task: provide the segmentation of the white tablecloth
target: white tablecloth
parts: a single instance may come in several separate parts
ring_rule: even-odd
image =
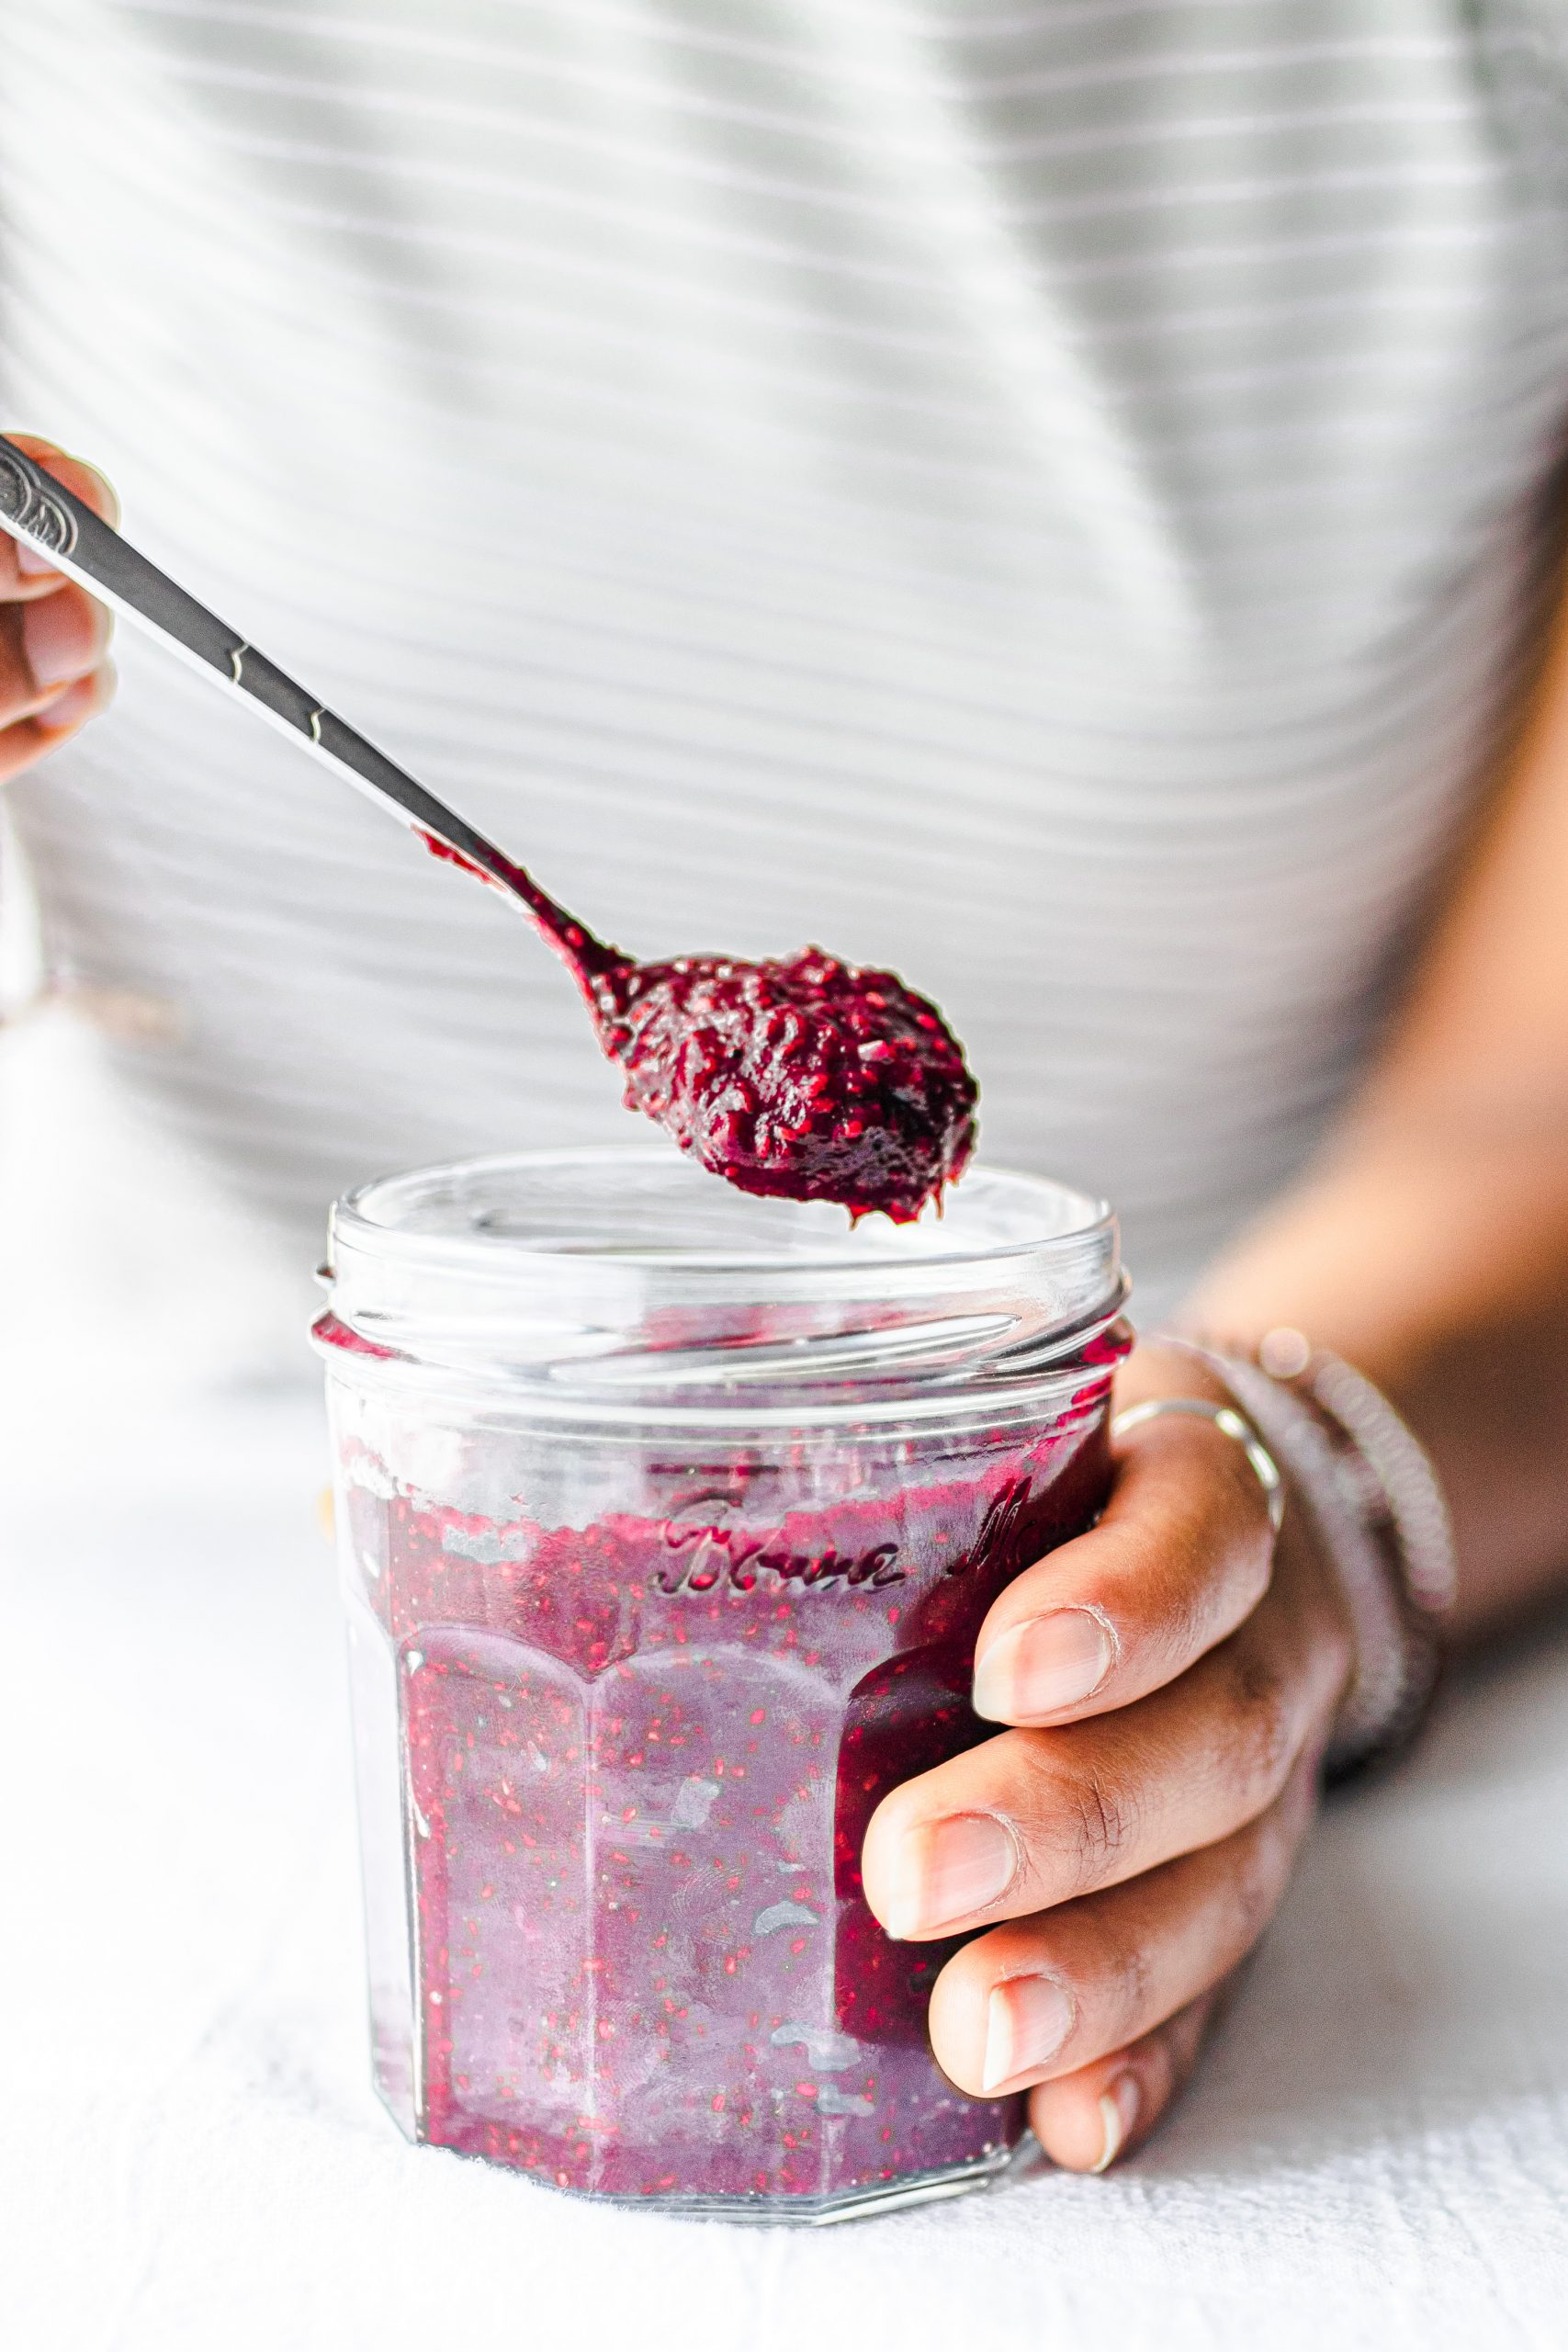
[[[0,1742],[6,1797],[0,1953],[0,2340],[9,2352],[442,2352],[483,2346],[790,2352],[889,2346],[1134,2352],[1337,2352],[1362,2346],[1562,2350],[1568,2327],[1568,1637],[1494,1664],[1451,1693],[1430,1742],[1400,1783],[1339,1804],[1318,1831],[1291,1899],[1183,2109],[1145,2154],[1101,2181],[1043,2174],[996,2194],[825,2231],[750,2229],[596,2209],[399,2137],[368,2089],[344,1674],[331,1554],[314,1518],[325,1453],[311,1395],[172,1385],[154,1374],[203,1281],[138,1296],[132,1345],[106,1343],[86,1289],[39,1239],[52,1187],[35,1171],[3,1235],[12,1285],[61,1309],[6,1351],[0,1393],[5,1664]]]

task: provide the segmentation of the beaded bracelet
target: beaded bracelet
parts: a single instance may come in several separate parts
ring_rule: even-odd
[[[1157,1337],[1200,1357],[1230,1391],[1287,1471],[1340,1578],[1352,1626],[1355,1666],[1325,1758],[1325,1779],[1335,1783],[1393,1754],[1413,1740],[1436,1690],[1441,1658],[1441,1625],[1455,1593],[1455,1557],[1449,1515],[1431,1461],[1394,1408],[1362,1374],[1289,1326],[1269,1331],[1250,1356],[1173,1333]]]

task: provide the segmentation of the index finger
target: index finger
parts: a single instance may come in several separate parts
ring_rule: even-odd
[[[1210,1419],[1172,1416],[1147,1420],[1121,1442],[1116,1479],[1105,1513],[1095,1528],[1060,1546],[1014,1580],[992,1606],[978,1634],[972,1704],[988,1720],[1025,1726],[1063,1723],[1122,1706],[1173,1680],[1249,1616],[1269,1586],[1275,1542],[1267,1497],[1242,1447]]]
[[[118,526],[120,512],[118,496],[105,476],[85,461],[67,456],[58,446],[39,436],[18,432],[6,435],[104,520]],[[57,592],[65,577],[30,548],[24,548],[7,533],[0,532],[0,602],[28,601]]]

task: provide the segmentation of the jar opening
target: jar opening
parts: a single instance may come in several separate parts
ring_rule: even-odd
[[[327,1280],[332,1306],[317,1335],[356,1379],[462,1377],[560,1408],[571,1399],[598,1411],[620,1396],[660,1395],[684,1411],[723,1410],[725,1396],[743,1388],[752,1414],[771,1389],[811,1392],[834,1411],[965,1383],[1027,1377],[1065,1363],[1116,1318],[1125,1295],[1115,1221],[1105,1203],[1042,1179],[977,1166],[948,1197],[944,1213],[902,1227],[874,1217],[852,1227],[840,1208],[736,1194],[677,1154],[655,1146],[512,1154],[434,1167],[358,1187],[334,1208]]]

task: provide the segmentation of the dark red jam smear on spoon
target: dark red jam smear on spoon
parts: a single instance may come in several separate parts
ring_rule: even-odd
[[[468,856],[427,834],[432,854],[515,891],[572,973],[591,1008],[603,1049],[626,1071],[626,1104],[660,1122],[702,1166],[749,1193],[838,1203],[857,1217],[878,1210],[896,1222],[911,1222],[961,1174],[973,1150],[977,1088],[958,1043],[935,1006],[889,971],[856,967],[814,947],[792,957],[750,961],[709,955],[644,965],[599,942],[509,861],[496,876]]]
[[[837,1202],[858,1216],[874,1209],[907,1223],[960,1174],[973,1149],[976,1090],[959,1046],[934,1007],[890,972],[858,968],[811,947],[792,958],[751,962],[707,956],[630,967],[598,983],[590,995],[604,1047],[626,1070],[626,1103],[660,1121],[701,1165],[752,1193]]]

